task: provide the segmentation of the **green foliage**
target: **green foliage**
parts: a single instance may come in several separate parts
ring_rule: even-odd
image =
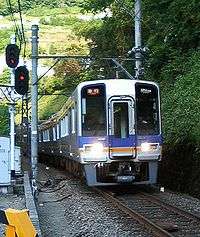
[[[155,0],[151,1],[147,0],[143,0],[143,11],[144,17],[143,26],[144,38],[146,43],[151,50],[150,70],[154,78],[160,81],[164,66],[168,67],[169,64],[173,63],[173,61],[180,57],[188,57],[188,53],[191,49],[196,50],[200,45],[200,30],[198,26],[200,23],[200,15],[198,10],[200,3],[195,0],[190,1],[184,0],[167,0],[159,1]],[[183,65],[177,65],[177,67],[173,69],[173,73],[171,73],[171,76],[174,80],[176,76],[180,74],[180,67]]]
[[[45,25],[58,26],[64,26],[69,28],[70,27],[75,27],[75,25],[80,25],[81,21],[82,20],[77,19],[76,17],[68,16],[61,16],[63,15],[59,16],[45,17],[40,19],[40,23]]]
[[[193,141],[188,140],[184,140],[174,146],[172,144],[165,146],[163,152],[164,158],[161,163],[160,170],[160,183],[165,186],[173,190],[186,193],[190,193],[200,199],[200,178],[199,174],[200,168],[200,143],[195,144]]]
[[[10,36],[12,32],[11,30],[5,29],[0,29],[0,51],[1,53],[5,53],[5,51],[6,45],[10,43]]]
[[[200,119],[199,121],[200,113],[200,102],[199,98],[200,92],[200,80],[199,78],[200,70],[199,66],[200,62],[200,53],[195,53],[187,64],[188,65],[184,64],[187,72],[183,75],[178,77],[175,82],[171,87],[165,84],[162,93],[163,97],[162,104],[162,111],[163,117],[164,131],[166,142],[180,143],[182,141],[187,139],[194,142],[198,142],[200,135]]]
[[[30,16],[41,17],[46,17],[50,16],[55,17],[58,15],[62,15],[64,16],[70,13],[70,9],[65,7],[63,8],[59,8],[55,7],[51,9],[50,10],[48,6],[37,6],[37,7],[29,9],[26,13],[26,15]]]
[[[200,14],[198,10],[200,3],[194,0],[190,1],[184,0],[164,0],[160,1],[154,0],[142,0],[142,7],[143,17],[142,28],[142,32],[144,40],[144,44],[150,48],[150,56],[148,62],[145,79],[160,82],[161,86],[162,98],[163,128],[166,142],[171,142],[178,143],[179,141],[187,138],[194,141],[198,140],[200,128],[198,118],[200,117],[199,90],[200,86],[198,77],[199,73],[198,65],[199,61],[197,51],[200,45],[200,31],[199,27],[200,21]],[[84,6],[86,10],[97,11],[110,7],[113,17],[100,20],[87,28],[82,29],[84,36],[91,40],[90,45],[90,49],[91,55],[97,57],[120,56],[126,56],[126,54],[132,47],[134,43],[133,34],[134,27],[132,18],[124,12],[123,4],[128,7],[129,11],[134,8],[133,1],[127,0],[120,4],[111,0],[105,1],[87,0]],[[188,63],[188,58],[192,59]]]
[[[83,6],[85,10],[89,11],[98,12],[96,11],[101,11],[107,8],[114,0],[109,0],[105,1],[99,0],[86,0],[85,2],[84,0]]]
[[[0,107],[0,136],[7,136],[9,133],[9,117],[8,106],[6,104],[2,104],[1,102]]]
[[[10,79],[10,73],[9,69],[4,69],[3,74],[0,75],[0,84],[7,85],[9,83]]]
[[[50,96],[43,96],[39,101],[39,116],[41,120],[43,120],[47,119],[52,115],[60,110],[66,101],[67,100],[67,96],[61,95],[52,95]],[[60,94],[62,93],[59,90],[57,93]],[[56,93],[56,90],[55,92]]]

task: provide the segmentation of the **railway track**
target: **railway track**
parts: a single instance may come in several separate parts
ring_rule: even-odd
[[[114,192],[104,190],[104,189],[95,188],[95,191],[101,194],[115,206],[127,214],[135,220],[136,220],[147,229],[149,233],[153,234],[153,236],[166,237],[200,237],[200,217],[175,206],[173,206],[153,195],[147,193],[139,192],[141,193],[132,194],[128,193],[119,195]]]

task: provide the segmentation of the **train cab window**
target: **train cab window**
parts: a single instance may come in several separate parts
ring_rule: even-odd
[[[158,90],[156,86],[147,84],[137,83],[136,84],[136,101],[137,127],[137,131],[138,135],[154,135],[159,134],[159,105]]]
[[[87,86],[82,89],[82,135],[85,136],[105,136],[106,134],[106,107],[105,100],[106,102],[105,93],[105,85],[101,84],[102,85],[93,85]]]
[[[121,103],[115,102],[113,106],[114,120],[114,136],[117,138],[127,138],[129,135],[129,128],[128,111],[128,103],[126,102]]]

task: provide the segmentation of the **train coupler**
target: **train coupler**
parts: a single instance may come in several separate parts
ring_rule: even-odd
[[[134,181],[135,180],[135,176],[133,172],[132,173],[132,168],[130,164],[128,163],[123,163],[119,164],[119,167],[118,172],[116,176],[116,181],[119,183],[130,183]]]

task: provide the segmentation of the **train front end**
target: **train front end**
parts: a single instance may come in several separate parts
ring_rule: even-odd
[[[121,80],[110,80],[87,83],[82,86],[80,92],[80,116],[81,120],[80,127],[79,146],[81,162],[83,166],[86,179],[89,186],[99,186],[125,184],[155,184],[157,180],[158,163],[161,158],[161,147],[162,143],[161,134],[160,107],[160,98],[158,86],[152,82],[128,80],[119,79]]]

